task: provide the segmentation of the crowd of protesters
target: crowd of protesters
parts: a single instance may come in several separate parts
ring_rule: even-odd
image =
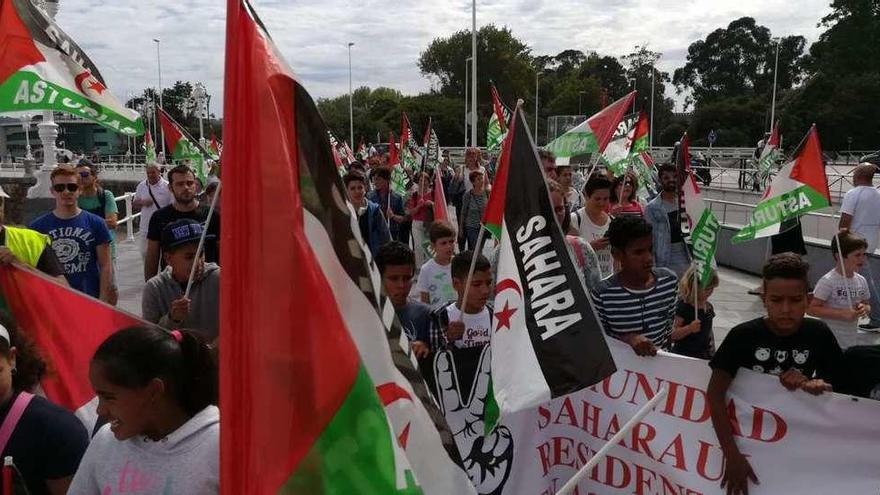
[[[865,254],[877,247],[878,227],[862,215],[880,205],[880,194],[871,185],[874,168],[856,167],[856,186],[842,203],[841,233],[832,240],[834,268],[811,289],[805,259],[794,253],[775,254],[765,263],[760,293],[767,314],[739,325],[716,347],[713,331],[714,308],[710,300],[721,279],[714,270],[706,287],[697,284],[681,216],[679,172],[673,164],[656,167],[657,196],[642,199],[636,174],[628,172],[616,178],[602,168],[591,174],[570,165],[557,166],[553,154],[541,149],[539,155],[553,211],[579,275],[578,280],[589,291],[596,316],[607,336],[627,343],[639,356],[654,356],[661,350],[705,360],[713,371],[707,392],[713,421],[727,464],[723,480],[734,493],[744,492],[758,474],[736,447],[726,405],[726,393],[741,368],[777,376],[784,388],[818,394],[832,389],[867,396],[878,392],[853,363],[876,361],[877,349],[842,348],[826,321],[854,322],[870,315],[865,332],[880,328],[880,302]],[[183,164],[166,171],[150,164],[132,202],[142,212],[139,245],[143,260],[142,318],[157,325],[120,330],[99,346],[88,373],[98,398],[99,428],[88,432],[72,414],[31,393],[47,368],[25,333],[0,311],[0,417],[21,414],[17,428],[1,452],[13,456],[30,493],[115,494],[142,493],[215,493],[219,482],[216,342],[219,331],[219,208],[209,208],[220,183],[213,181],[203,188],[193,171]],[[364,250],[370,253],[381,275],[382,291],[391,303],[417,357],[424,361],[440,350],[472,350],[489,344],[495,316],[492,306],[494,248],[478,241],[483,215],[493,192],[494,159],[471,147],[458,164],[445,152],[435,172],[405,168],[405,184],[394,184],[394,168],[379,154],[349,164],[341,178]],[[113,233],[118,221],[114,195],[100,186],[97,167],[85,159],[75,166],[61,165],[50,176],[54,208],[32,221],[29,229],[5,226],[0,230],[0,263],[19,262],[37,269],[78,291],[115,305],[118,299],[118,264]],[[435,219],[436,198],[445,197],[449,214],[447,219]],[[443,197],[434,194],[435,183],[444,189]]]

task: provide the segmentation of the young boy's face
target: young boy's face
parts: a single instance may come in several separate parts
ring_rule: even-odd
[[[444,262],[444,264],[449,262],[453,256],[456,242],[455,237],[443,237],[431,243],[434,250],[436,260]]]
[[[848,254],[844,259],[844,265],[846,269],[856,271],[860,270],[864,265],[866,261],[866,249],[860,248]]]
[[[623,250],[612,249],[612,254],[619,262],[621,266],[621,271],[633,274],[645,275],[646,276],[650,273],[654,266],[653,251],[653,237],[649,235],[632,240]]]
[[[809,303],[806,284],[803,280],[795,279],[774,278],[763,282],[763,292],[762,297],[769,321],[772,329],[784,335],[789,335],[795,332],[800,326]]]
[[[477,308],[482,308],[486,305],[490,293],[491,279],[491,270],[475,270],[471,279],[470,289],[468,289],[467,300],[464,304],[466,307]],[[460,279],[453,277],[453,286],[460,298],[463,294],[466,280],[466,276]]]
[[[604,211],[608,206],[610,199],[610,189],[596,189],[592,194],[587,197],[587,208],[592,211]]]
[[[412,282],[414,275],[414,266],[410,265],[387,265],[382,276],[382,284],[385,295],[391,300],[393,307],[401,307],[406,305],[408,296],[412,287]]]

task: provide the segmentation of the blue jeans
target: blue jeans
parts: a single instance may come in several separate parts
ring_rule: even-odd
[[[870,324],[880,326],[880,292],[880,288],[874,275],[870,260],[868,259],[862,268],[861,273],[867,280],[868,285],[870,292],[870,303],[871,307],[870,318]]]
[[[466,227],[465,232],[467,240],[468,250],[476,250],[477,246],[476,245],[480,230],[482,227],[479,226],[475,227]]]

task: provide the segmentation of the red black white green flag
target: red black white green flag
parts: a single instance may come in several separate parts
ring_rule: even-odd
[[[66,112],[96,123],[119,133],[131,136],[144,134],[144,122],[138,113],[128,108],[111,94],[97,67],[71,37],[30,0],[0,0],[0,112],[13,112],[43,110]]]
[[[340,177],[326,165],[333,160],[326,128],[312,99],[284,61],[247,0],[228,0],[224,132],[226,152],[231,163],[249,163],[254,166],[228,168],[223,203],[238,214],[223,219],[224,277],[221,287],[221,338],[227,351],[221,371],[221,494],[261,493],[358,494],[471,494],[475,491],[462,467],[450,431],[408,353],[409,345],[398,324],[388,326],[379,313],[378,276],[359,240],[356,213],[338,199],[345,196]],[[277,210],[278,201],[284,199],[287,207]]]
[[[492,355],[492,379],[495,399],[503,416],[579,390],[597,383],[615,371],[615,365],[584,285],[578,282],[578,272],[568,251],[565,236],[556,219],[538,157],[521,109],[517,107],[512,118],[493,192],[503,191],[503,210],[493,209],[485,219],[486,224],[501,225],[494,303],[495,315],[491,337]]]
[[[597,113],[581,124],[575,127],[547,144],[544,148],[556,154],[556,163],[560,165],[583,162],[593,153],[602,153],[612,138],[627,110],[631,107],[637,91],[632,91]]]
[[[20,332],[29,336],[47,362],[49,370],[40,384],[48,399],[74,413],[84,424],[89,432],[93,431],[97,418],[97,398],[88,377],[90,362],[99,345],[117,330],[133,325],[152,326],[138,318],[61,284],[39,272],[19,266],[0,266],[0,306],[5,305],[16,322]]]
[[[157,112],[167,147],[171,152],[171,156],[175,162],[181,162],[188,161],[196,176],[201,182],[203,186],[207,184],[207,180],[208,168],[205,160],[209,153],[201,147],[196,140],[161,107],[157,107]]]

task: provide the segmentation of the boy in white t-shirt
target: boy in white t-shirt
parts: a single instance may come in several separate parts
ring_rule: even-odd
[[[487,303],[491,292],[492,276],[490,262],[481,254],[477,254],[476,264],[467,293],[467,299],[463,302],[465,286],[474,252],[466,251],[455,256],[451,263],[453,283],[458,296],[456,300],[434,311],[432,315],[432,324],[429,337],[431,350],[435,352],[451,347],[461,349],[480,347],[489,343],[493,316],[492,309]]]
[[[417,282],[417,287],[421,302],[430,306],[432,311],[439,308],[456,299],[457,297],[452,281],[451,263],[456,241],[456,231],[450,223],[443,221],[437,221],[432,224],[429,231],[429,237],[434,254],[433,258],[424,263],[420,270]]]
[[[813,292],[813,298],[807,310],[808,314],[818,318],[852,322],[870,313],[870,293],[867,280],[857,272],[866,262],[866,251],[868,244],[865,239],[847,231],[843,231],[832,238],[831,245],[832,255],[835,262],[835,268],[826,273],[817,283]],[[843,257],[842,265],[840,258],[841,253]]]

